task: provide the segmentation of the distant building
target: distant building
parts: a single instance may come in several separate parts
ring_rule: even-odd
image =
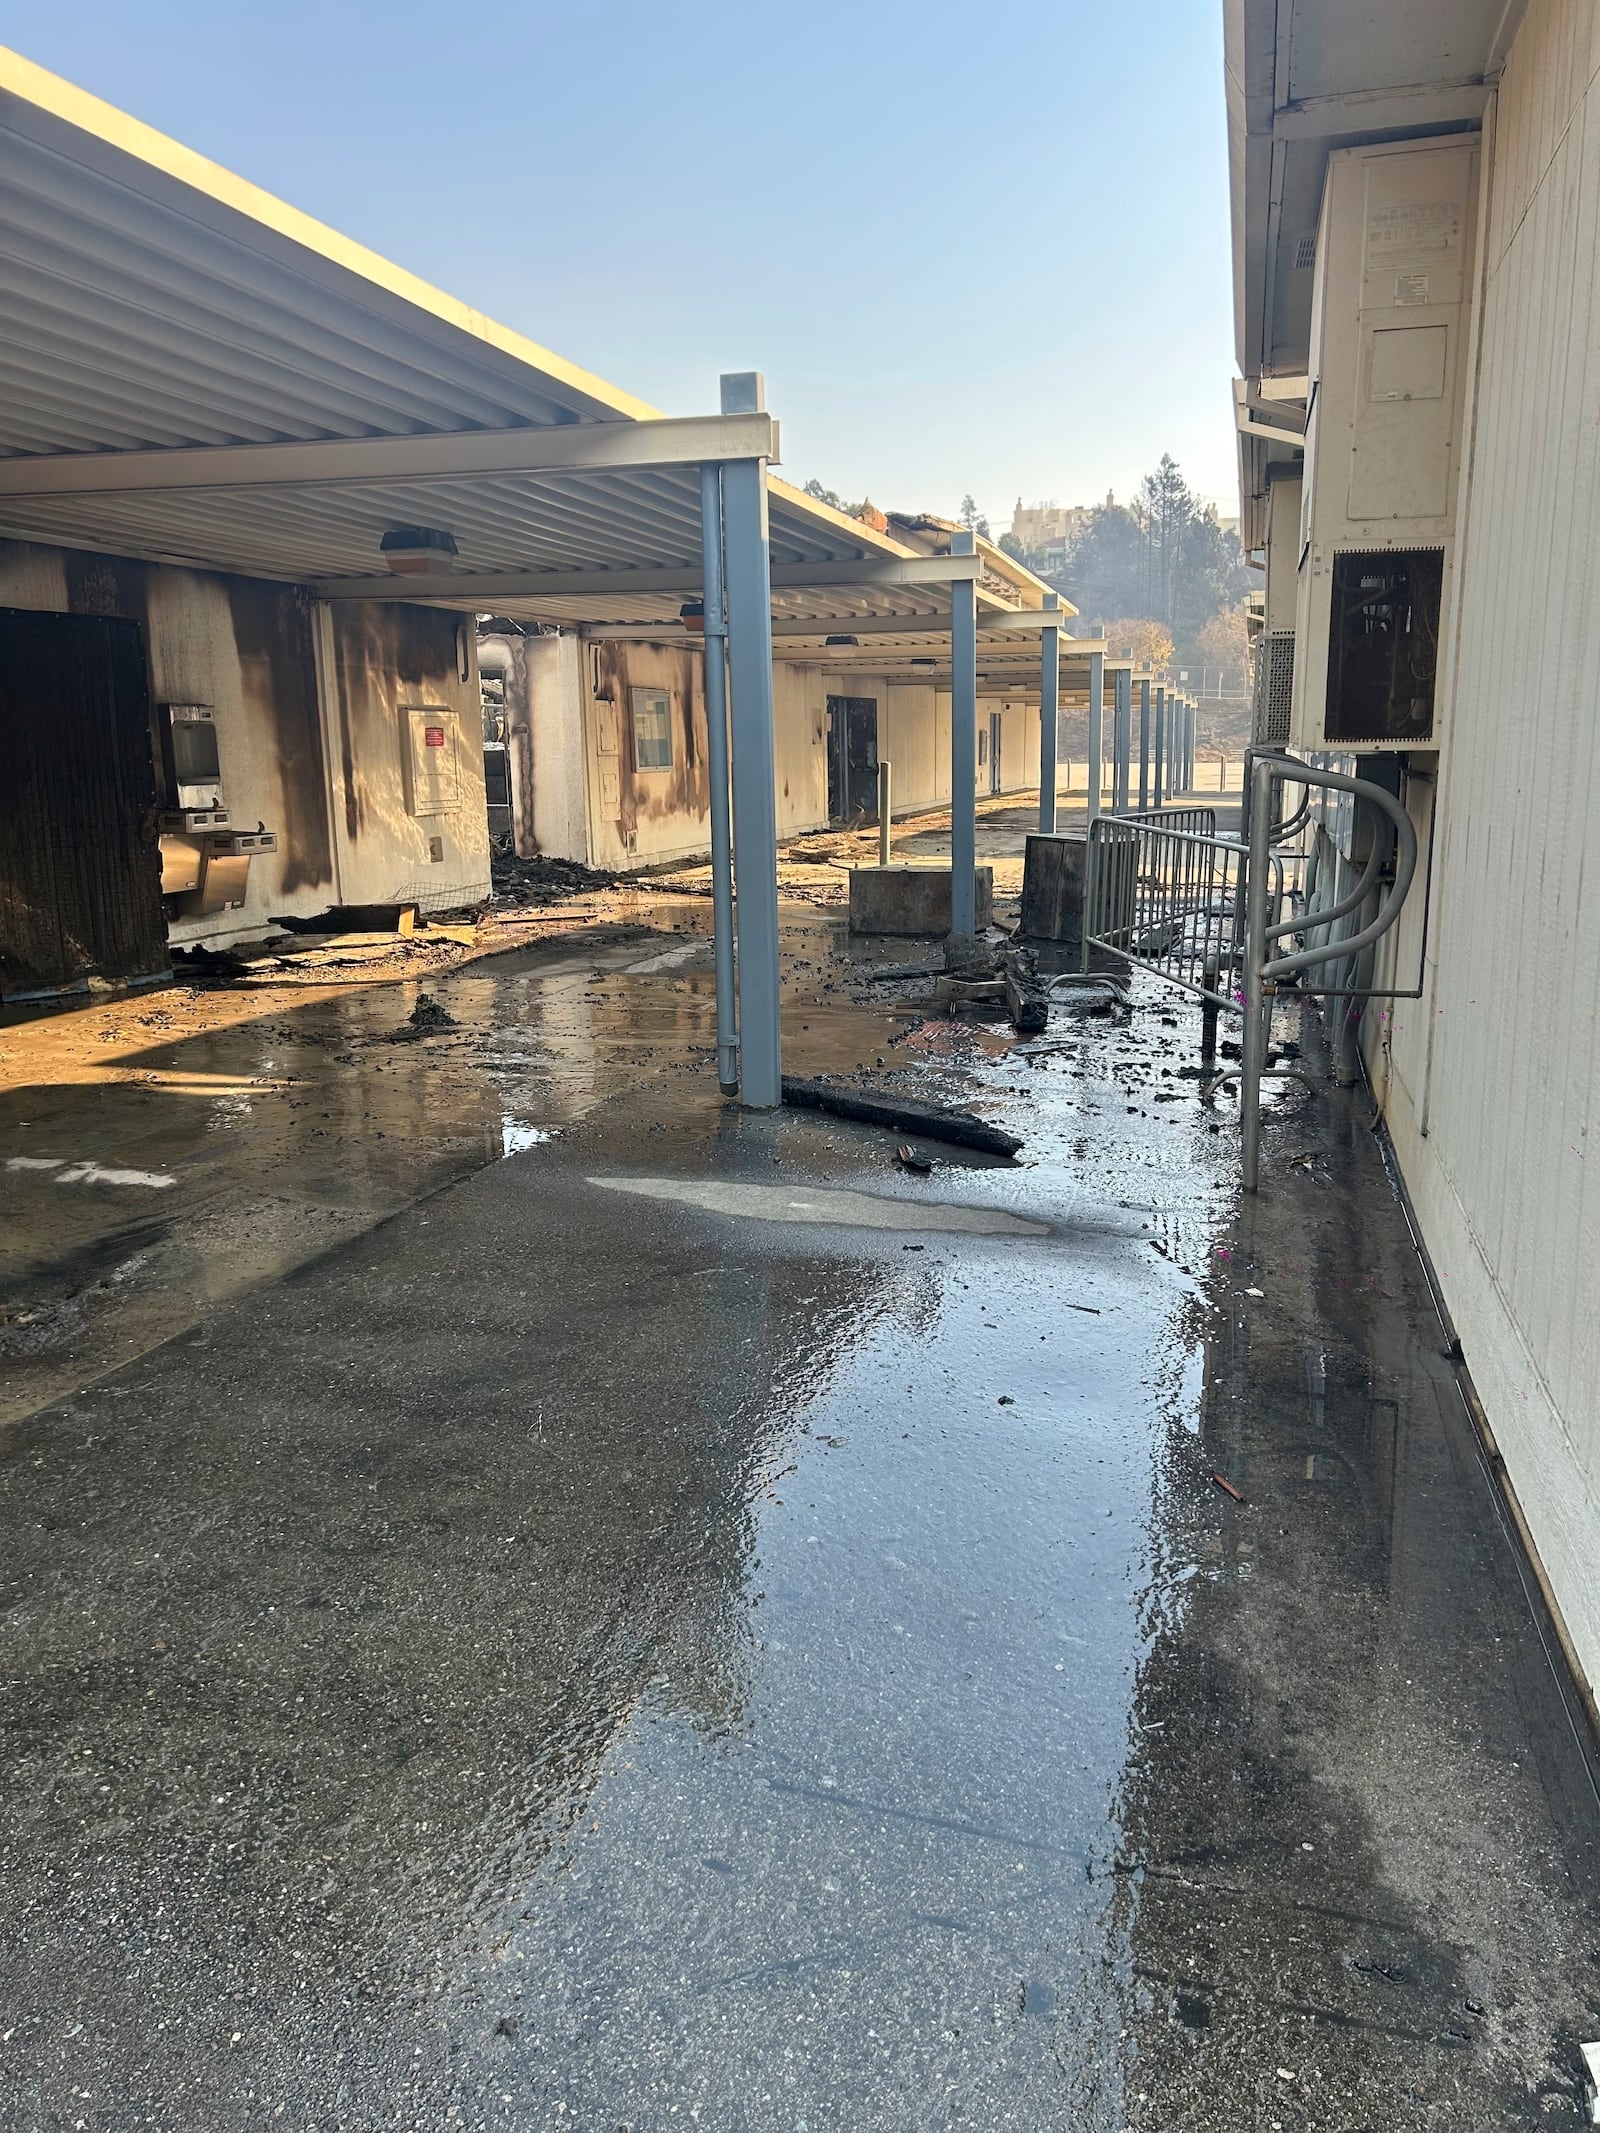
[[[1090,516],[1088,507],[1063,507],[1050,503],[1025,507],[1020,496],[1016,502],[1010,532],[1013,540],[1034,565],[1047,575],[1063,566],[1074,540]]]

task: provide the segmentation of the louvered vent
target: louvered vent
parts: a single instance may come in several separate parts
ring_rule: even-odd
[[[1289,743],[1295,645],[1295,633],[1291,630],[1266,631],[1257,642],[1252,731],[1253,746],[1264,748],[1285,748]]]
[[[1314,234],[1300,237],[1297,242],[1294,260],[1295,270],[1307,270],[1315,266],[1316,242]]]

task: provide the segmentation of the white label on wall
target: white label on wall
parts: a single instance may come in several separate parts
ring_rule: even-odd
[[[1458,251],[1461,241],[1461,212],[1454,201],[1399,201],[1370,209],[1366,235],[1366,263],[1368,272],[1379,269],[1398,273],[1442,264]]]

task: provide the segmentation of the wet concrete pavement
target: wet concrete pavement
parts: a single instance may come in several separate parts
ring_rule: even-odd
[[[1027,1135],[1016,1167],[944,1155],[928,1180],[893,1168],[891,1138],[811,1114],[741,1117],[687,1061],[706,1034],[708,979],[694,957],[563,992],[602,1065],[562,1117],[518,1084],[519,1125],[562,1128],[262,1283],[1,1434],[0,2124],[19,2127],[799,2128],[1469,2130],[1576,2121],[1575,2048],[1599,2005],[1594,1793],[1359,1099],[1289,1096],[1272,1115],[1260,1204],[1240,1205],[1235,1127],[1193,1093],[1194,1017],[1141,990],[1130,1025],[1059,1013],[1045,1049],[934,1031],[851,998],[824,925],[791,918],[791,1036],[807,1066],[873,1064]],[[641,1016],[672,1020],[678,1072],[626,1055]],[[490,964],[439,989],[490,988],[482,1020],[514,1027]]]

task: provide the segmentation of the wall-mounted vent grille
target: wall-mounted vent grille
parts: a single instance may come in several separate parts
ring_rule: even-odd
[[[1295,646],[1295,634],[1291,629],[1265,632],[1257,642],[1252,731],[1253,745],[1259,748],[1284,748],[1289,744]]]
[[[1315,265],[1316,249],[1316,240],[1314,235],[1307,235],[1299,238],[1297,242],[1294,257],[1295,270],[1309,270]]]

